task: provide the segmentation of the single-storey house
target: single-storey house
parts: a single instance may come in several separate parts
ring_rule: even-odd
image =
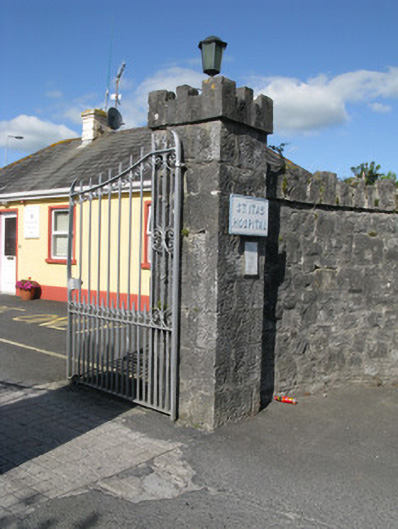
[[[62,301],[67,301],[67,277],[66,273],[69,195],[71,184],[75,179],[83,180],[86,185],[100,177],[103,181],[128,167],[131,162],[139,157],[143,148],[146,153],[151,149],[151,131],[147,128],[110,131],[106,125],[106,113],[97,109],[83,112],[83,128],[82,137],[56,143],[5,167],[0,170],[0,293],[15,294],[15,281],[30,278],[41,285],[41,298]],[[144,233],[141,251],[135,250],[141,260],[140,265],[145,294],[149,284],[149,272],[148,230],[150,211],[150,185],[147,185],[142,196],[136,198],[144,202],[142,225]],[[74,234],[73,252],[79,252],[79,234]],[[116,291],[115,280],[111,275],[111,291]],[[137,237],[132,244],[139,244]],[[71,266],[77,266],[74,259]],[[88,280],[83,277],[83,285]],[[83,238],[83,246],[87,243]]]

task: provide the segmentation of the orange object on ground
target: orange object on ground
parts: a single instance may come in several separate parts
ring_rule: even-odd
[[[275,395],[274,398],[274,400],[281,402],[287,403],[295,405],[299,403],[298,402],[295,398],[284,396],[279,396]]]

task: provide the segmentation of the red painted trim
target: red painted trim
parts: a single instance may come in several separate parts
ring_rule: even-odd
[[[42,292],[41,295],[41,299],[66,302],[67,300],[67,287],[61,287],[41,285]],[[141,296],[141,310],[149,310],[149,296]],[[109,292],[109,302],[116,307],[117,295],[115,292]],[[124,305],[126,308],[127,302],[127,294],[121,293],[119,297],[120,299],[120,306]],[[100,303],[106,304],[107,296],[106,291],[100,291]],[[97,300],[97,292],[90,292],[90,303],[96,304]],[[136,307],[138,300],[137,294],[130,294],[130,302]],[[88,302],[88,294],[87,290],[82,290],[82,301]],[[78,301],[78,291],[74,291],[74,301]]]
[[[69,210],[69,205],[68,204],[64,205],[48,206],[48,255],[44,262],[51,264],[60,264],[67,265],[67,259],[60,259],[52,258],[52,241],[53,221],[53,217],[52,212],[55,210]],[[76,264],[75,255],[75,225],[76,217],[74,209],[73,216],[73,233],[72,260],[72,264]]]
[[[144,242],[143,247],[143,261],[141,264],[141,268],[144,269],[150,269],[148,241],[147,228],[149,214],[151,203],[151,201],[146,201],[144,204],[144,231],[143,238]]]
[[[18,280],[18,239],[19,239],[18,235],[19,231],[18,227],[19,223],[18,214],[19,213],[18,209],[14,208],[9,208],[11,209],[3,209],[0,211],[0,215],[4,214],[15,213],[16,215],[16,250],[15,248],[16,254],[16,260],[15,279],[15,284]]]
[[[51,300],[56,301],[61,301],[66,302],[67,300],[67,288],[65,287],[61,287],[41,285],[42,292],[41,293],[41,299]]]
[[[46,263],[53,264],[60,264],[65,265],[67,264],[67,260],[63,259],[59,259],[47,258],[45,260]],[[77,264],[76,263],[76,261],[74,258],[71,263],[73,265]]]

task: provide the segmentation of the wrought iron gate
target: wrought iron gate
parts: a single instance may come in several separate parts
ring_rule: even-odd
[[[178,324],[181,196],[181,150],[178,136],[173,131],[173,144],[157,146],[152,138],[152,151],[146,154],[141,150],[140,160],[132,161],[127,169],[120,167],[117,175],[108,174],[105,179],[100,176],[97,183],[73,183],[70,192],[67,272],[68,276],[68,377],[83,383],[166,413],[176,418]]]

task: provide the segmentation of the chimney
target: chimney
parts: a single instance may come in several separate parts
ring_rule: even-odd
[[[100,136],[108,130],[107,123],[107,114],[105,111],[98,109],[91,109],[85,111],[81,114],[82,118],[83,125],[82,134],[82,141],[81,148],[87,145]]]

